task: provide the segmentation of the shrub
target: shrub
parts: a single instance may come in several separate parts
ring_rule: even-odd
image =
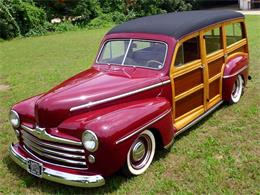
[[[97,0],[80,0],[76,6],[73,10],[73,15],[77,16],[81,16],[75,21],[75,24],[83,26],[90,22],[90,20],[95,18],[99,16],[101,14],[101,10],[99,4]]]
[[[43,9],[36,7],[34,3],[32,1],[28,0],[27,1],[23,0],[24,1],[18,0],[1,0],[0,3],[0,30],[0,36],[5,39],[13,38],[13,37],[21,35],[25,35],[31,31],[37,31],[44,30],[43,26],[46,20],[46,15]]]
[[[112,15],[110,14],[101,14],[101,15],[91,20],[88,24],[88,28],[92,29],[94,28],[109,27],[113,25],[114,25],[113,18],[112,20]]]
[[[48,26],[53,29],[51,31],[59,32],[74,31],[80,28],[74,25],[70,22],[66,21],[67,22],[63,22],[58,24],[52,24],[52,26]]]

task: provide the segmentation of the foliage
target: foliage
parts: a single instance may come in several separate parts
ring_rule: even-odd
[[[1,26],[0,35],[1,37],[6,39],[21,35],[25,35],[26,34],[30,31],[34,29],[40,30],[43,26],[46,20],[46,15],[44,10],[40,8],[35,6],[35,5],[32,1],[26,0],[28,1],[16,0],[1,0],[0,3],[0,28]]]
[[[73,14],[76,16],[80,16],[80,17],[77,21],[76,19],[76,24],[82,25],[86,25],[90,20],[95,18],[99,16],[101,16],[102,18],[101,12],[100,5],[99,7],[99,2],[96,0],[80,0],[75,8],[74,10],[73,8]]]
[[[52,31],[59,32],[74,31],[78,29],[79,28],[71,23],[72,22],[67,21],[65,22],[63,22],[59,24],[51,24]]]
[[[0,38],[9,39],[18,36],[28,36],[43,35],[50,31],[56,31],[60,32],[78,29],[79,27],[96,28],[111,26],[113,24],[118,24],[134,18],[149,15],[171,12],[176,11],[190,10],[192,6],[183,0],[166,0],[162,1],[152,0],[50,0],[46,1],[40,0],[0,0]],[[55,18],[60,18],[62,22],[61,24],[51,24],[50,21]],[[192,2],[197,0],[192,0]]]

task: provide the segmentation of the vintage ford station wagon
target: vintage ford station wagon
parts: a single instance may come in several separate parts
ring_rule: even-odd
[[[102,42],[95,61],[91,68],[76,75],[47,92],[20,102],[13,106],[10,112],[10,120],[19,142],[10,146],[10,154],[13,160],[32,175],[56,182],[74,186],[87,187],[97,187],[105,184],[105,178],[120,170],[127,175],[139,175],[145,172],[152,162],[156,150],[161,147],[168,148],[172,145],[175,136],[186,130],[216,108],[223,102],[235,103],[239,101],[248,79],[248,44],[244,16],[240,13],[232,11],[192,11],[150,16],[132,20],[115,27],[106,34]]]

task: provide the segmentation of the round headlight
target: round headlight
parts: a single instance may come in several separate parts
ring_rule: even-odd
[[[86,149],[87,150],[90,152],[95,152],[98,148],[98,139],[95,133],[89,130],[87,130],[83,133],[82,138],[82,142],[84,146]]]
[[[13,110],[10,111],[10,115],[9,118],[10,116],[10,121],[12,125],[14,128],[18,128],[20,125],[20,118],[17,112]]]

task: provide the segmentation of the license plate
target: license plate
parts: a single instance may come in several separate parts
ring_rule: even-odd
[[[43,165],[40,163],[31,159],[28,159],[27,164],[27,171],[33,175],[38,177],[42,177],[43,169]]]

